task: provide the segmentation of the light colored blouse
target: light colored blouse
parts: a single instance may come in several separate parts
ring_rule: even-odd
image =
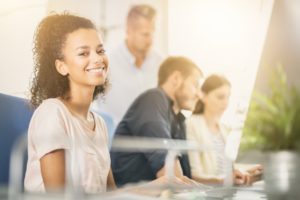
[[[95,129],[91,130],[82,120],[72,114],[62,102],[56,98],[46,100],[38,107],[34,113],[29,126],[28,135],[28,158],[27,169],[25,177],[25,190],[32,192],[45,192],[45,188],[41,174],[40,161],[41,158],[48,153],[58,149],[62,149],[66,150],[66,154],[70,159],[71,179],[81,186],[86,193],[106,192],[108,174],[110,169],[110,160],[108,144],[108,138],[106,126],[104,120],[100,117],[93,113],[95,121]]]
[[[201,146],[209,147],[206,151],[201,152],[193,151],[189,151],[188,153],[192,176],[196,177],[205,178],[224,178],[225,168],[224,170],[225,164],[225,154],[226,134],[224,129],[220,125],[221,130],[221,134],[212,134],[208,127],[205,119],[203,115],[195,114],[186,120],[186,132],[187,140],[191,140],[196,142]]]

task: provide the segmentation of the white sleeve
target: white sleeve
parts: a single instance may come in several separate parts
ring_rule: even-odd
[[[204,173],[202,166],[201,157],[201,152],[193,151],[188,151],[188,155],[191,169],[191,172],[192,176],[201,177],[205,174]],[[193,119],[187,119],[186,122],[186,132],[187,140],[194,141],[198,143],[200,142],[198,141],[197,140],[196,135],[197,133],[194,126],[195,125],[192,120]],[[200,143],[199,145],[201,145]]]
[[[58,149],[70,149],[70,142],[66,127],[66,117],[63,113],[62,109],[56,104],[52,103],[46,103],[48,104],[41,105],[36,111],[31,122],[31,126],[29,130],[29,133],[32,137],[33,144],[35,149],[37,153],[38,159],[42,158],[46,154]]]

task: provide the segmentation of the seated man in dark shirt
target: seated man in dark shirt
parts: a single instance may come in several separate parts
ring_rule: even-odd
[[[115,137],[122,136],[147,137],[172,139],[185,139],[184,117],[180,112],[181,109],[193,110],[199,97],[200,88],[199,83],[202,76],[201,70],[190,60],[184,57],[169,57],[161,64],[158,75],[158,87],[145,92],[135,99],[116,129]],[[149,152],[111,152],[113,174],[117,185],[121,186],[127,183],[152,180],[165,175],[165,164],[166,152],[158,151],[153,150]],[[175,161],[175,175],[179,178],[183,176],[191,177],[187,155],[182,155]]]

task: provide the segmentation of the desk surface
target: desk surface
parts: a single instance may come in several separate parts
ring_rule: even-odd
[[[236,187],[226,188],[222,187],[218,188],[214,188],[206,192],[194,190],[181,192],[171,195],[169,199],[179,200],[186,199],[197,199],[210,200],[214,199],[214,200],[218,199],[235,200],[259,200],[268,199],[263,189],[263,183],[262,181],[250,187]],[[89,195],[84,197],[84,199],[89,200],[99,199],[110,200],[141,200],[139,199],[148,200],[154,200],[163,199],[160,197],[149,197],[141,195],[125,192],[119,193],[121,192],[115,192],[111,193],[106,193],[98,195]],[[37,199],[41,200],[64,199],[64,196],[54,195],[35,195],[25,194],[23,199],[28,199],[33,200]],[[8,200],[7,193],[7,187],[2,186],[0,189],[0,200]]]
[[[267,199],[267,195],[265,194],[263,181],[259,181],[261,182],[258,182],[252,186],[248,187],[217,187],[212,189],[208,191],[202,192],[193,191],[185,192],[174,195],[175,199],[202,199],[207,200],[216,199],[237,200],[260,200]]]

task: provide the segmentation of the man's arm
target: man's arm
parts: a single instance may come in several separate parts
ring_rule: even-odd
[[[139,101],[135,110],[136,114],[135,117],[131,118],[131,131],[134,136],[152,138],[171,139],[171,127],[172,119],[170,118],[171,106],[169,100],[165,97],[164,93],[159,90],[151,90],[147,93],[140,97]],[[152,170],[153,174],[155,174],[157,178],[164,176],[166,174],[165,163],[165,159],[168,151],[160,151],[154,150],[143,154]],[[180,163],[177,158],[174,165],[174,173],[176,177],[182,177],[183,175],[182,169]]]
[[[176,159],[174,165],[174,174],[175,176],[173,182],[174,183],[182,185],[182,184],[185,185],[187,184],[191,186],[199,186],[199,183],[183,175],[182,169],[180,163],[178,159]],[[164,165],[156,174],[157,179],[152,182],[154,183],[156,182],[159,183],[163,181],[161,180],[168,181],[167,177],[166,176],[166,166]]]
[[[177,177],[182,177],[183,175],[182,169],[180,163],[178,159],[176,159],[174,165],[174,175]],[[156,173],[156,177],[158,178],[163,176],[166,175],[166,167],[165,165]]]

